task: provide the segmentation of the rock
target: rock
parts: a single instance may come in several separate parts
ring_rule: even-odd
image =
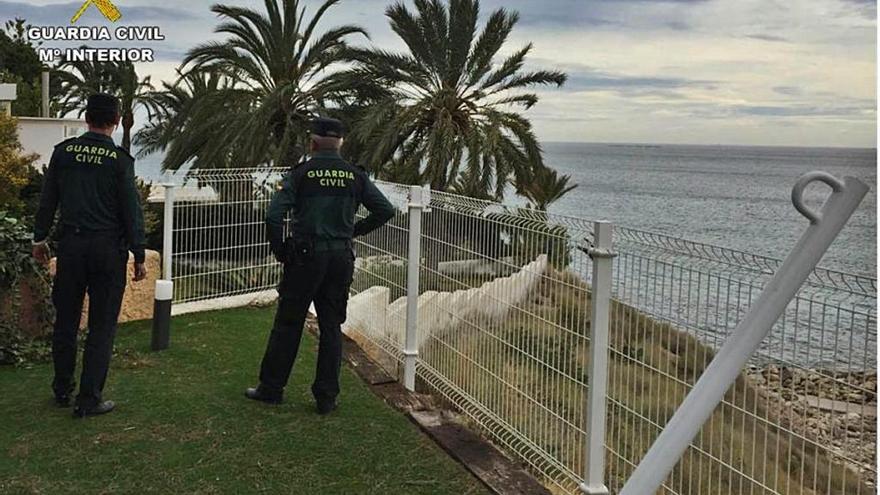
[[[133,257],[130,253],[127,269],[125,293],[119,315],[119,322],[143,320],[152,318],[156,280],[161,276],[161,256],[157,251],[146,251],[145,264],[147,271],[147,278],[139,282],[133,282],[134,266]],[[86,328],[88,311],[88,296],[86,296],[80,323],[80,328]],[[56,259],[50,261],[49,271],[54,276]]]
[[[791,368],[787,367],[782,367],[784,368],[781,368],[780,376],[782,381],[784,382],[792,380],[794,378],[794,374]]]
[[[846,413],[848,414],[843,414],[834,418],[834,426],[842,432],[845,431],[860,431],[861,427],[861,416],[857,413]]]
[[[847,395],[847,401],[859,403],[864,401],[865,397],[863,393],[861,392],[855,391],[857,392],[852,392],[848,394]]]

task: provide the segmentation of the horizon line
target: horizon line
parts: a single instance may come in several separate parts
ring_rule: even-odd
[[[603,141],[570,141],[554,140],[539,140],[543,144],[579,144],[600,145],[623,146],[645,146],[652,147],[675,146],[712,147],[725,147],[778,148],[822,149],[846,149],[869,150],[877,151],[877,145],[869,146],[830,145],[804,145],[782,144],[754,144],[694,143],[647,142]]]

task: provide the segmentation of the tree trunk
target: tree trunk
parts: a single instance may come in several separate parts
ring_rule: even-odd
[[[127,111],[122,118],[123,136],[121,147],[128,152],[130,152],[131,146],[131,129],[134,124],[134,117],[132,112]]]

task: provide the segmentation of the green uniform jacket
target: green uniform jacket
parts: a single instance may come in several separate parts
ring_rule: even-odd
[[[123,149],[116,146],[111,137],[87,131],[83,136],[66,140],[57,145],[51,158],[45,178],[34,230],[34,242],[41,242],[47,238],[54,220],[56,210],[60,205],[62,234],[68,230],[89,233],[117,234],[127,242],[127,246],[138,263],[144,262],[145,241],[143,215],[139,202],[134,173],[134,158]]]
[[[343,160],[338,152],[317,152],[311,159],[295,167],[283,180],[281,190],[273,197],[267,213],[266,221],[268,237],[272,251],[277,255],[283,252],[283,225],[285,216],[289,211],[293,212],[293,236],[320,241],[345,241],[368,233],[380,227],[394,216],[395,210],[388,200],[369,179],[365,171]],[[371,213],[365,218],[355,223],[355,215],[361,204]]]

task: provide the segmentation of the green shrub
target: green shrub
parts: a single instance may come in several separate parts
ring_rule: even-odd
[[[163,227],[163,211],[164,205],[161,203],[149,203],[148,200],[152,184],[139,179],[137,181],[140,202],[143,212],[146,248],[152,250],[161,251],[162,247]]]
[[[37,310],[32,312],[36,319],[36,323],[28,323],[38,325],[43,333],[48,333],[52,319],[49,292],[48,275],[45,268],[34,261],[31,255],[31,232],[26,224],[4,211],[0,211],[0,299],[3,317],[0,321],[0,364],[17,364],[47,356],[45,342],[33,341],[24,334],[21,320],[22,292],[23,284],[27,283],[30,290],[26,293],[37,300],[27,301]]]

